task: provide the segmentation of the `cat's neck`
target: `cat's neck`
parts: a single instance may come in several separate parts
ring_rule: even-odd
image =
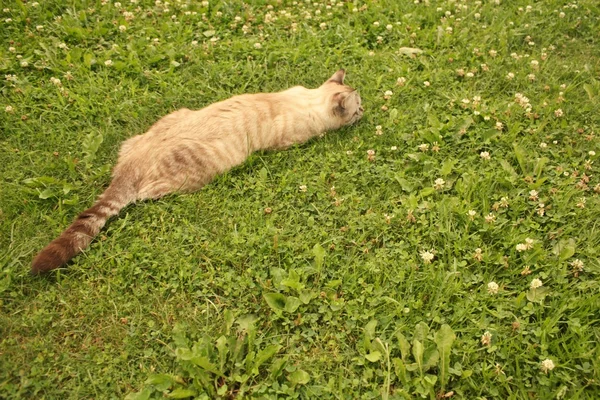
[[[278,103],[278,111],[274,119],[265,123],[264,128],[260,129],[256,136],[252,136],[252,150],[285,148],[295,144],[304,142],[327,131],[336,127],[331,126],[330,118],[326,113],[326,99],[318,89],[309,89],[299,86],[272,95],[270,100]]]

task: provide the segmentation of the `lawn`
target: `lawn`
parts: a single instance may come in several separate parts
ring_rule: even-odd
[[[180,1],[2,0],[0,26],[0,398],[46,399],[135,398],[331,398],[600,399],[600,141],[600,6],[597,1],[397,1]],[[181,107],[198,108],[240,93],[278,91],[296,85],[317,87],[340,67],[347,70],[346,82],[359,90],[366,114],[360,123],[286,151],[259,153],[197,192],[129,205],[69,267],[38,278],[28,274],[32,257],[96,199],[108,183],[121,141],[144,131],[162,116]]]

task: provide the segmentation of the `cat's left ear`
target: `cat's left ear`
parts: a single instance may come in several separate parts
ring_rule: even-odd
[[[346,102],[349,97],[349,93],[347,92],[340,92],[333,95],[333,113],[338,116],[342,117],[347,113],[346,106]]]
[[[328,82],[332,82],[340,84],[342,84],[343,86],[345,75],[346,74],[344,69],[341,69],[334,73],[328,81]]]

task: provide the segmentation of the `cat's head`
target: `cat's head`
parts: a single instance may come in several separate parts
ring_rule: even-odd
[[[351,87],[344,84],[345,73],[345,69],[340,69],[329,78],[320,88],[324,92],[328,99],[328,103],[333,117],[337,118],[340,126],[350,125],[355,123],[361,119],[363,114],[363,109],[361,105],[361,98],[357,91]]]

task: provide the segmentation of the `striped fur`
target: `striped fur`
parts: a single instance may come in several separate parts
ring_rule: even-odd
[[[195,191],[209,182],[216,176],[243,162],[254,151],[268,149],[283,149],[335,129],[357,122],[362,116],[361,100],[357,92],[343,83],[345,71],[341,69],[316,90],[298,86],[279,93],[248,94],[233,97],[196,111],[181,109],[166,116],[157,122],[144,134],[133,137],[123,143],[117,163],[113,170],[113,181],[93,206],[79,215],[71,225],[36,256],[32,264],[32,273],[43,273],[62,266],[88,246],[105,224],[108,219],[118,214],[123,207],[138,200],[155,199],[176,191]]]

